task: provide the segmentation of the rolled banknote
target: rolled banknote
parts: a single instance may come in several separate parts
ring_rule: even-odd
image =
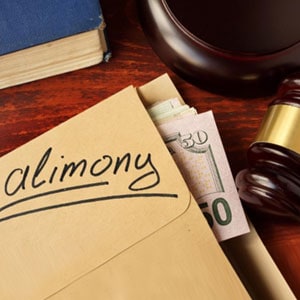
[[[183,110],[170,108],[170,112],[163,111],[163,118],[160,117],[160,108],[156,106],[155,118],[158,129],[193,195],[212,229],[218,241],[223,241],[249,232],[248,224],[237,191],[227,158],[225,152],[215,121],[212,111],[208,111],[200,114],[190,113],[183,113],[183,111],[191,111],[189,107],[185,107]],[[176,113],[180,110],[180,114]]]
[[[150,116],[155,124],[159,124],[174,120],[174,119],[181,118],[188,115],[193,115],[197,114],[197,112],[195,108],[191,107],[186,104],[181,104],[178,98],[173,98],[171,99],[170,99],[153,104],[149,109],[148,107],[148,112]]]

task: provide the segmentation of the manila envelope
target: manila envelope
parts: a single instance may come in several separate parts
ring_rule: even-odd
[[[292,291],[261,240],[250,220],[248,220],[250,228],[250,233],[246,234],[221,242],[220,245],[229,260],[245,286],[252,299],[289,300],[296,298]],[[138,89],[141,98],[147,107],[155,102],[177,97],[183,104],[184,101],[171,80],[167,74],[165,74]]]
[[[131,299],[249,299],[248,293],[221,249],[150,118],[135,88],[129,87],[105,100],[4,156],[0,160],[0,233],[1,237],[0,256],[0,300],[26,299]],[[156,100],[165,95],[155,95],[156,82],[152,86],[153,96]],[[150,87],[138,90],[142,94]]]

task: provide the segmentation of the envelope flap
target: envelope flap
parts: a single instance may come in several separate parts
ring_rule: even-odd
[[[190,202],[190,194],[180,174],[133,87],[129,87],[8,154],[0,159],[0,228],[1,240],[0,255],[2,259],[0,272],[5,275],[0,287],[0,299],[28,299],[43,298],[64,286],[93,268],[105,262],[173,220],[186,210]],[[14,287],[18,281],[18,289]]]

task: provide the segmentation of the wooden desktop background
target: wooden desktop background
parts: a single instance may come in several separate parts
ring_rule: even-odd
[[[197,108],[199,112],[213,110],[215,117],[234,177],[237,172],[246,166],[246,149],[253,140],[268,104],[275,96],[246,99],[222,96],[196,87],[186,82],[171,71],[164,65],[150,47],[139,23],[135,0],[101,0],[103,10],[107,25],[107,31],[113,56],[109,62],[81,70],[18,86],[0,90],[0,152],[1,156],[102,100],[129,85],[140,86],[166,72],[170,75],[182,96],[189,105]],[[251,219],[263,241],[297,298],[300,298],[300,224],[275,218],[269,218],[249,212]]]

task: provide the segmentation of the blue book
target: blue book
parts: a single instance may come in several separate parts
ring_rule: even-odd
[[[11,86],[89,66],[108,60],[111,54],[108,47],[105,32],[105,24],[99,0],[0,0],[0,88]]]

